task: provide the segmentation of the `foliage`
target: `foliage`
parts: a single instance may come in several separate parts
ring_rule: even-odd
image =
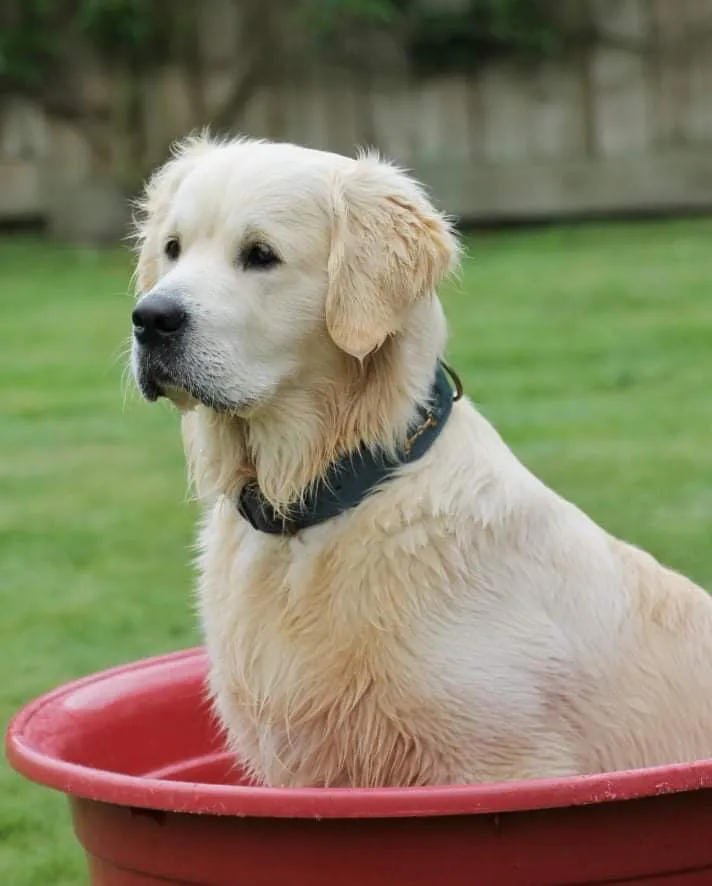
[[[311,25],[323,48],[329,48],[332,53],[347,44],[353,45],[353,30],[361,28],[365,41],[377,31],[398,33],[408,61],[415,71],[425,74],[472,69],[495,56],[507,55],[521,57],[550,53],[561,46],[565,35],[551,0],[423,0],[310,0]],[[363,59],[368,53],[363,41],[359,50]]]
[[[412,60],[415,67],[425,73],[455,69],[466,70],[477,66],[493,56],[509,54],[521,57],[534,56],[551,52],[559,46],[561,38],[556,23],[545,4],[534,0],[468,0],[459,12],[435,8],[421,13],[412,28],[409,41]]]
[[[179,43],[179,38],[189,27],[192,13],[196,8],[194,3],[172,3],[168,0],[4,0],[0,9],[0,91],[32,94],[43,91],[75,48],[87,47],[108,59],[125,63],[133,67],[148,67],[165,59]]]
[[[414,68],[426,73],[471,67],[498,53],[508,52],[517,54],[548,51],[557,44],[558,31],[547,0],[466,0],[442,2],[435,0],[294,0],[293,7],[321,48],[337,49],[345,43],[364,61],[369,55],[368,39],[385,33],[398,35]],[[112,61],[122,63],[134,70],[145,69],[181,52],[185,36],[195,31],[192,22],[201,9],[198,0],[12,0],[4,0],[0,6],[0,92],[17,92],[38,95],[53,85],[75,50],[87,47]],[[245,5],[258,0],[233,0]]]

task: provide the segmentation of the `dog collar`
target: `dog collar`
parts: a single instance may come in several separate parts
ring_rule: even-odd
[[[256,530],[273,535],[291,536],[302,530],[324,522],[358,505],[401,466],[417,461],[428,451],[439,435],[451,412],[453,403],[463,395],[459,377],[442,361],[438,366],[427,407],[419,407],[419,418],[409,430],[407,439],[395,458],[389,457],[383,452],[374,452],[363,446],[355,452],[348,453],[331,465],[325,476],[311,487],[302,497],[299,504],[292,507],[285,516],[277,514],[263,495],[256,481],[250,481],[242,488],[237,501],[238,511]],[[454,392],[448,376],[452,378],[455,386]]]

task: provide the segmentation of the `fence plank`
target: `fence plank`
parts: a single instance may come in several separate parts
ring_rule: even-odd
[[[509,64],[498,64],[484,70],[480,76],[481,82],[484,129],[485,160],[498,163],[523,161],[529,157],[529,139],[530,98],[524,73],[519,67]]]
[[[563,157],[581,156],[586,154],[585,111],[583,73],[580,67],[551,62],[539,66],[530,80],[529,88],[531,95],[530,114],[528,122],[529,157],[534,160],[542,159],[551,160]]]
[[[651,137],[656,145],[666,146],[678,144],[685,140],[686,123],[690,104],[690,83],[689,58],[684,49],[685,38],[689,31],[685,0],[672,4],[667,0],[650,0],[650,17],[653,47],[651,71],[651,90],[654,108],[654,131]]]
[[[596,0],[592,5],[595,25],[609,40],[593,48],[591,56],[591,74],[594,98],[593,106],[596,150],[605,156],[619,155],[627,152],[641,153],[651,141],[653,106],[649,83],[649,65],[646,48],[651,36],[651,25],[645,0],[621,0],[615,3],[610,0]]]
[[[710,40],[712,33],[712,10],[707,0],[687,0],[687,21],[688,29],[683,49],[688,60],[689,84],[689,100],[685,130],[687,136],[690,141],[712,141],[712,54]]]

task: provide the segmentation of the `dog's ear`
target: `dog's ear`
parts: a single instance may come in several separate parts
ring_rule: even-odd
[[[441,281],[455,266],[459,253],[458,244],[449,221],[435,210],[420,186],[402,171],[371,154],[355,160],[351,169],[339,173],[334,187],[332,244],[328,267],[328,289],[326,305],[326,320],[329,334],[340,349],[361,360],[401,329],[409,308],[419,299],[432,296]]]
[[[216,146],[208,134],[192,136],[179,142],[173,147],[171,158],[155,171],[146,184],[143,195],[136,203],[135,236],[138,248],[138,257],[135,275],[136,293],[141,294],[153,288],[159,280],[158,266],[163,246],[162,238],[165,234],[163,227],[171,202],[184,178],[195,166],[199,158]]]

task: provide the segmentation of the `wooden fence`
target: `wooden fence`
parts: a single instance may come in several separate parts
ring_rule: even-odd
[[[466,222],[712,208],[712,0],[590,0],[590,14],[602,39],[571,56],[527,66],[493,64],[474,76],[450,76],[419,81],[404,77],[355,75],[303,66],[288,80],[257,90],[234,123],[234,130],[349,153],[359,144],[373,145],[410,168],[427,183],[439,203]],[[18,102],[7,107],[0,121],[0,217],[65,215],[65,226],[77,217],[77,200],[85,199],[91,212],[100,216],[93,229],[117,227],[122,216],[114,202],[99,198],[89,148],[71,127],[48,119],[36,108]],[[189,84],[181,69],[159,71],[146,85],[143,140],[158,158],[164,154],[168,142],[194,126]],[[219,92],[224,75],[217,69],[209,88]],[[67,209],[67,192],[75,194],[75,202]]]

